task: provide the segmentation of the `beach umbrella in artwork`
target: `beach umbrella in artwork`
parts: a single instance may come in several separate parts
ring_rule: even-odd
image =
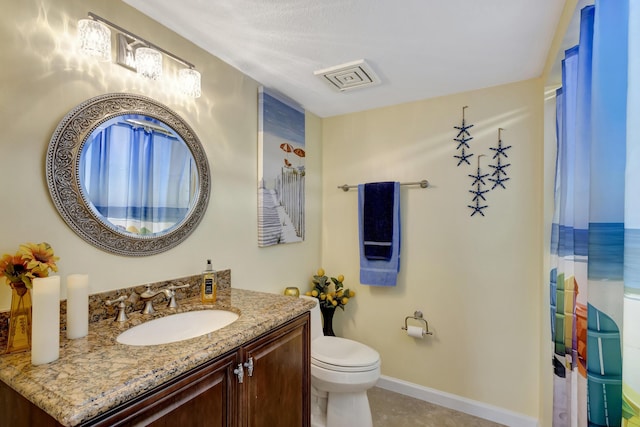
[[[291,163],[288,161],[289,160],[285,158],[284,161],[286,167],[291,167]]]
[[[289,153],[293,152],[293,148],[291,144],[287,143],[283,143],[278,147],[286,153],[285,164],[288,163],[289,163],[288,158],[288,153]],[[290,165],[291,164],[287,165],[290,166]]]
[[[293,151],[293,147],[288,143],[284,143],[280,144],[280,149],[288,153],[290,153]]]
[[[300,148],[295,148],[293,151],[294,154],[300,158],[300,162],[299,164],[301,168],[304,163],[304,161],[302,160],[305,156],[305,150],[304,150]]]

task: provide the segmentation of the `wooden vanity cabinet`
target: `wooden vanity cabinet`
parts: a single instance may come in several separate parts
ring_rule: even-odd
[[[245,364],[244,381],[240,386],[241,402],[241,427],[308,427],[310,423],[310,339],[309,313],[300,318],[240,348],[241,358]],[[253,371],[251,375],[245,366],[253,362]]]
[[[85,422],[81,426],[135,426],[172,427],[176,426],[193,427],[204,426],[237,427],[310,427],[310,338],[309,313],[305,313],[272,331],[265,334],[229,353],[189,371],[138,397]],[[54,419],[3,383],[0,383],[0,425],[23,426],[61,426]],[[253,362],[253,372],[249,372],[249,360]],[[243,375],[242,382],[238,380],[241,366]]]
[[[187,426],[209,426],[224,427],[235,426],[234,421],[237,417],[237,382],[233,371],[237,363],[237,354],[233,353],[205,364],[172,380],[156,389],[109,411],[81,425],[106,427],[117,426],[143,426],[164,427]]]

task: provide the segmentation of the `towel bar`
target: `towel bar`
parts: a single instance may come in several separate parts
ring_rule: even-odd
[[[425,188],[429,187],[429,183],[426,179],[418,182],[412,182],[400,183],[401,186],[408,185],[420,185],[421,188]],[[349,189],[359,187],[356,185],[349,185],[345,184],[341,186],[339,186],[336,188],[341,189],[346,192],[350,190]]]

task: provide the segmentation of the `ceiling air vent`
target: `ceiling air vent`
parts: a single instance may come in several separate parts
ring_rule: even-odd
[[[344,91],[376,85],[380,83],[380,79],[376,75],[368,64],[363,60],[359,60],[321,70],[315,71],[314,75],[318,76],[324,81],[332,87],[340,91]]]

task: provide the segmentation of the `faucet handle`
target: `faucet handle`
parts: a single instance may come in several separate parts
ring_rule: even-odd
[[[127,300],[127,295],[122,295],[114,300],[106,300],[105,303],[106,305],[110,306],[117,303],[116,309],[116,314],[115,321],[123,322],[128,320],[125,309],[126,309],[125,301]]]
[[[173,291],[179,289],[186,288],[190,286],[190,284],[179,285],[175,285],[172,283],[171,283],[165,288]]]
[[[189,287],[190,285],[189,284],[179,285],[175,285],[171,283],[165,288],[167,291],[167,295],[169,298],[168,308],[178,308],[179,306],[176,300],[175,295],[175,290]]]

